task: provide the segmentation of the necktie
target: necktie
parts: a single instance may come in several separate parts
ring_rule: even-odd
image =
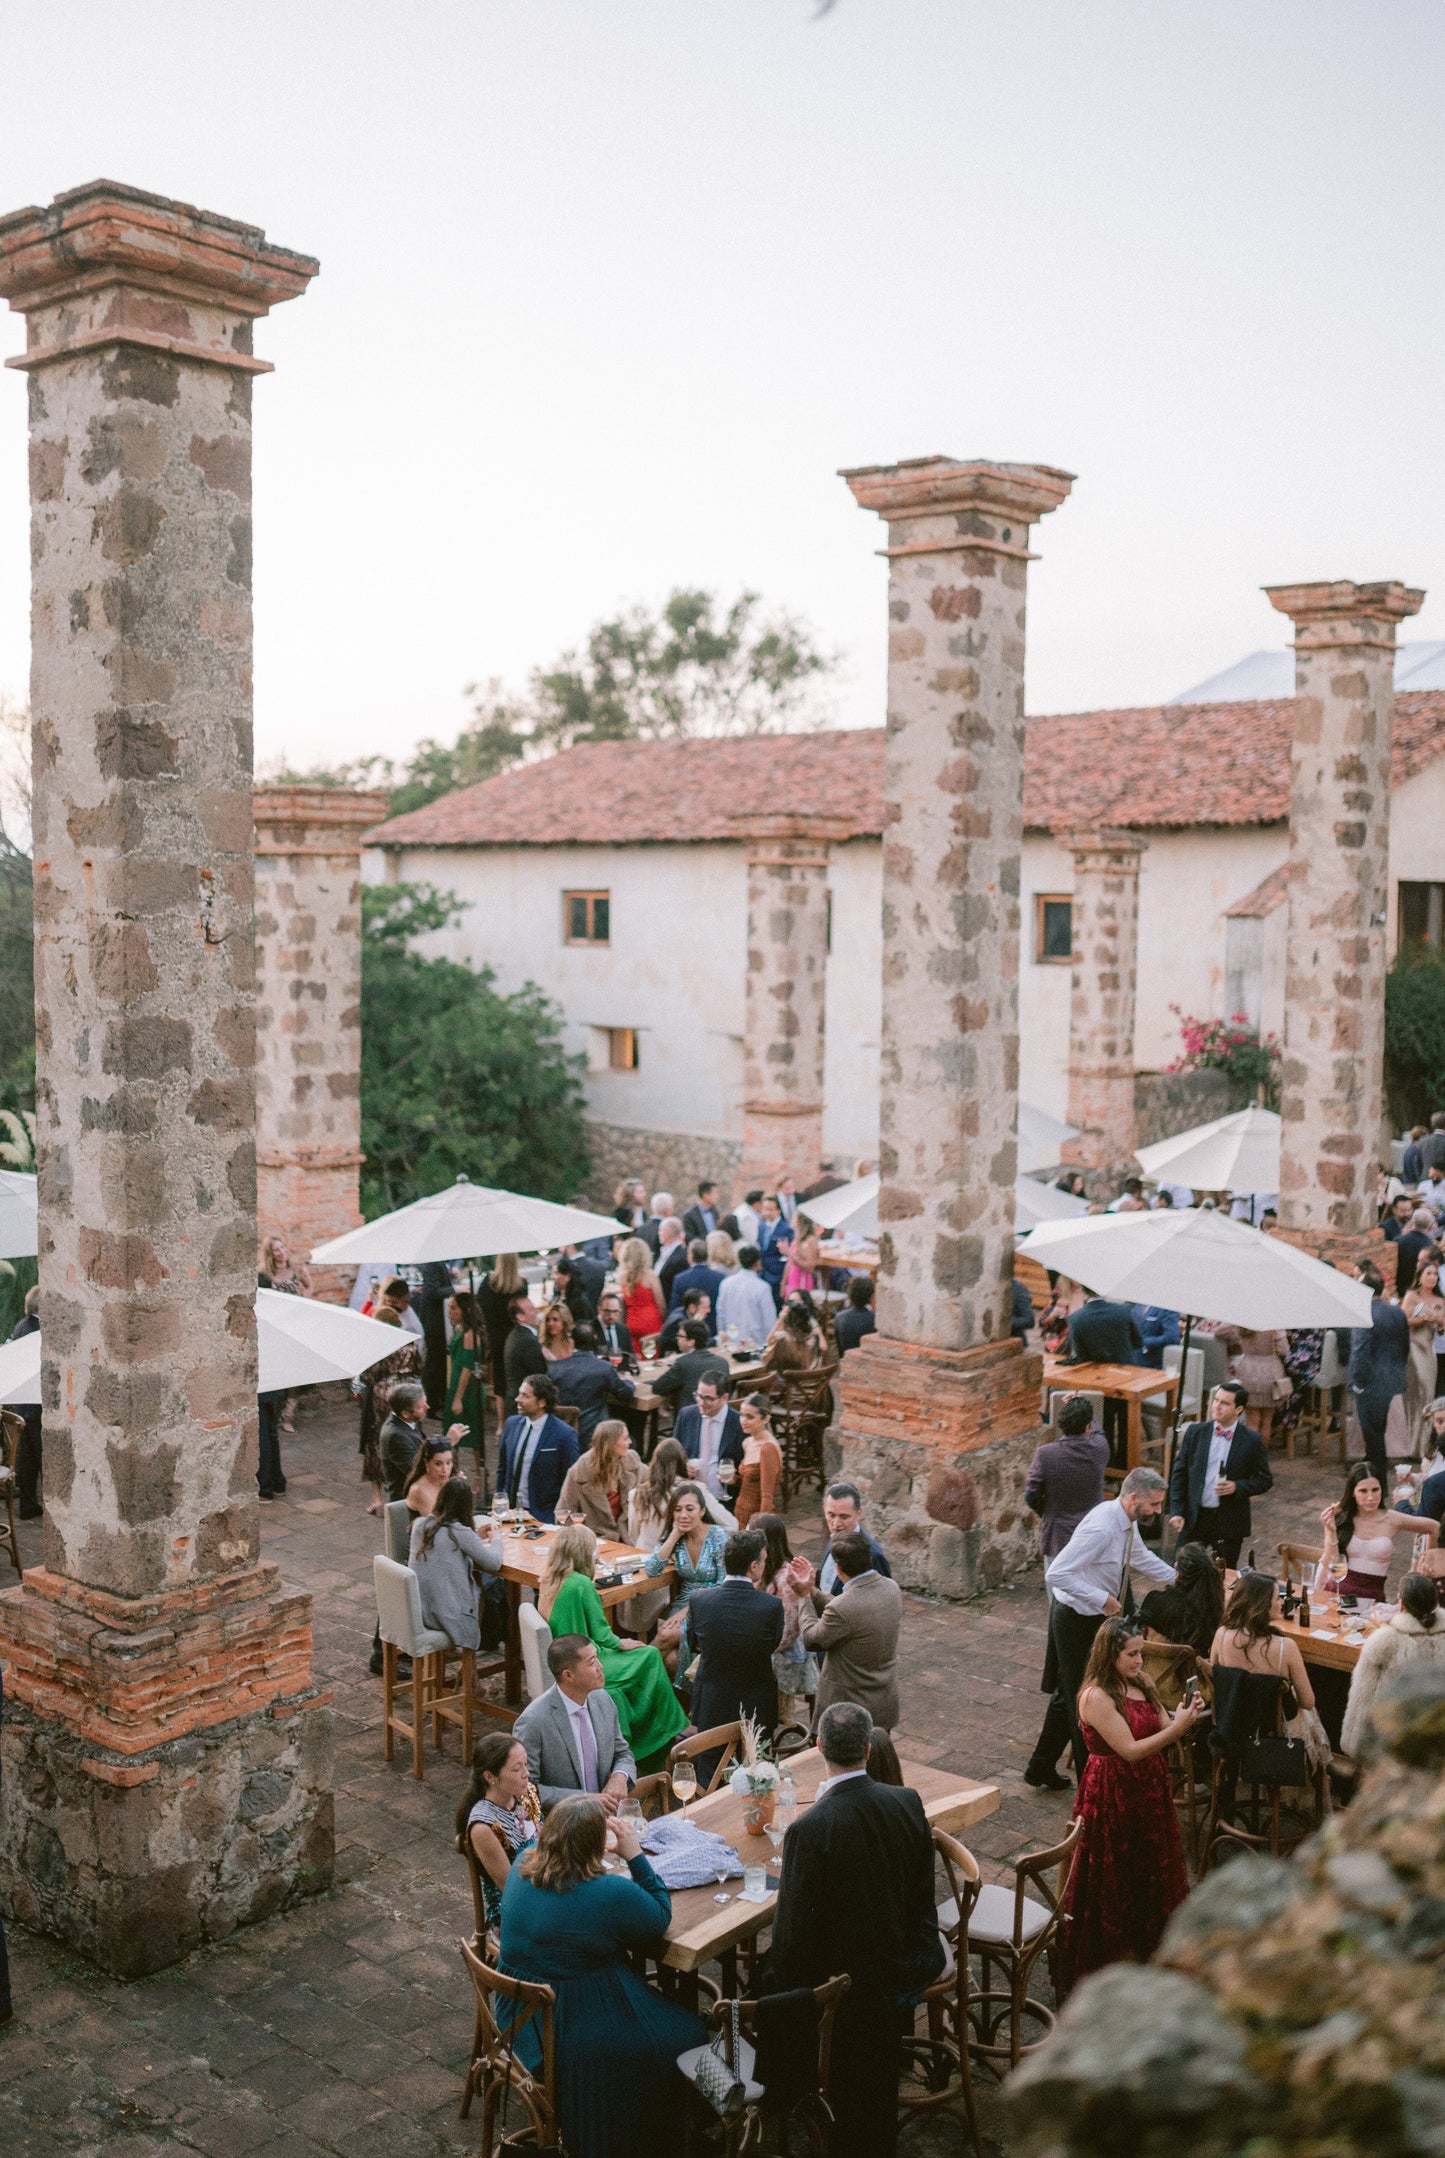
[[[579,1716],[573,1718],[581,1758],[582,1790],[595,1793],[599,1790],[597,1749],[595,1735],[588,1710],[584,1702]]]
[[[1128,1522],[1123,1552],[1118,1598],[1122,1611],[1129,1612],[1132,1603],[1131,1565],[1130,1565],[1134,1525],[1132,1520]]]
[[[511,1506],[515,1507],[517,1503],[522,1472],[529,1444],[532,1436],[533,1426],[529,1423],[524,1426],[516,1453],[513,1459],[511,1475],[508,1486],[508,1499]]]

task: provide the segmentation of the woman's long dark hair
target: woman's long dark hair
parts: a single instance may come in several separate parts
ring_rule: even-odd
[[[1141,1630],[1137,1621],[1125,1614],[1105,1619],[1094,1637],[1079,1695],[1092,1687],[1102,1691],[1123,1714],[1127,1693],[1126,1683],[1117,1670],[1117,1661],[1131,1640],[1139,1640]],[[1131,1682],[1158,1711],[1163,1709],[1153,1681],[1145,1671]]]
[[[1246,1572],[1239,1576],[1230,1594],[1223,1616],[1223,1625],[1228,1632],[1244,1638],[1249,1645],[1270,1639],[1273,1634],[1273,1602],[1277,1584],[1273,1577],[1257,1572]]]
[[[701,1526],[704,1533],[713,1525],[708,1511],[706,1493],[702,1486],[691,1481],[684,1481],[675,1486],[668,1499],[664,1517],[661,1541],[665,1541],[673,1530],[676,1505],[681,1497],[689,1494],[696,1499],[701,1513]]]
[[[1368,1459],[1352,1463],[1347,1472],[1344,1494],[1335,1511],[1336,1543],[1342,1557],[1347,1552],[1358,1516],[1356,1493],[1361,1482],[1371,1480],[1381,1484],[1382,1501],[1386,1495],[1384,1482],[1375,1466]]]
[[[511,1729],[490,1731],[477,1741],[473,1750],[471,1783],[456,1812],[455,1821],[457,1850],[465,1850],[468,1823],[472,1807],[488,1796],[486,1779],[490,1775],[494,1780],[503,1771],[514,1746],[522,1743]]]
[[[748,1528],[764,1535],[766,1546],[766,1584],[770,1586],[782,1568],[790,1563],[792,1556],[786,1525],[780,1516],[772,1513],[757,1513],[748,1521]]]
[[[478,1348],[486,1347],[485,1326],[476,1297],[470,1291],[453,1290],[453,1300],[458,1307],[461,1332],[474,1335]]]
[[[455,1451],[452,1440],[442,1437],[423,1440],[418,1447],[403,1487],[403,1498],[420,1479],[431,1462],[439,1453]]]
[[[688,1477],[688,1460],[684,1449],[676,1440],[669,1438],[659,1442],[653,1453],[649,1472],[647,1498],[650,1511],[660,1515],[664,1512],[674,1484]]]
[[[894,1787],[903,1787],[904,1781],[901,1765],[891,1735],[875,1724],[872,1733],[865,1771],[871,1781]]]
[[[1179,1608],[1179,1626],[1182,1640],[1207,1659],[1213,1639],[1223,1619],[1225,1600],[1223,1581],[1210,1551],[1198,1543],[1187,1543],[1177,1548],[1174,1557]]]
[[[463,1476],[454,1476],[442,1486],[432,1515],[426,1520],[421,1533],[419,1548],[421,1554],[430,1555],[439,1530],[445,1526],[473,1527],[475,1502],[469,1481]]]

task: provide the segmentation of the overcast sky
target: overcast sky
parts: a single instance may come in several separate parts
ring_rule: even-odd
[[[853,506],[836,468],[934,452],[1048,462],[1078,473],[1073,498],[1039,529],[1030,595],[1029,710],[1154,701],[1284,635],[1258,587],[1306,578],[1400,576],[1432,593],[1410,635],[1445,637],[1440,91],[1445,29],[1440,0],[840,0],[819,19],[812,0],[286,0],[5,0],[0,17],[0,211],[104,174],[255,222],[323,264],[310,293],[257,327],[257,348],[279,368],[256,392],[258,755],[308,762],[456,731],[470,679],[521,679],[622,601],[658,599],[672,583],[756,589],[803,614],[845,659],[834,711],[847,724],[881,720],[885,618],[880,526]],[[0,689],[23,690],[28,664],[23,377],[0,376]],[[20,318],[0,317],[5,352],[23,344]]]

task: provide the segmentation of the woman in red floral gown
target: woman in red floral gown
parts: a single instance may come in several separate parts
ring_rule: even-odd
[[[1119,1961],[1147,1962],[1157,1946],[1169,1916],[1188,1894],[1189,1884],[1163,1749],[1192,1729],[1203,1709],[1188,1697],[1173,1717],[1166,1717],[1144,1668],[1142,1639],[1134,1620],[1107,1619],[1096,1634],[1078,1701],[1078,1718],[1089,1753],[1073,1811],[1083,1826],[1063,1901],[1059,1964],[1061,1998],[1087,1973]]]

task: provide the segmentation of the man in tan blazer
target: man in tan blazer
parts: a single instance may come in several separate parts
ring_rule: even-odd
[[[826,1654],[815,1703],[814,1729],[825,1708],[838,1701],[857,1703],[869,1711],[878,1727],[891,1731],[900,1718],[897,1672],[897,1648],[903,1602],[897,1582],[874,1571],[873,1552],[866,1537],[857,1531],[834,1542],[830,1551],[840,1579],[840,1590],[826,1601],[817,1616],[802,1623],[799,1636],[810,1651]]]

